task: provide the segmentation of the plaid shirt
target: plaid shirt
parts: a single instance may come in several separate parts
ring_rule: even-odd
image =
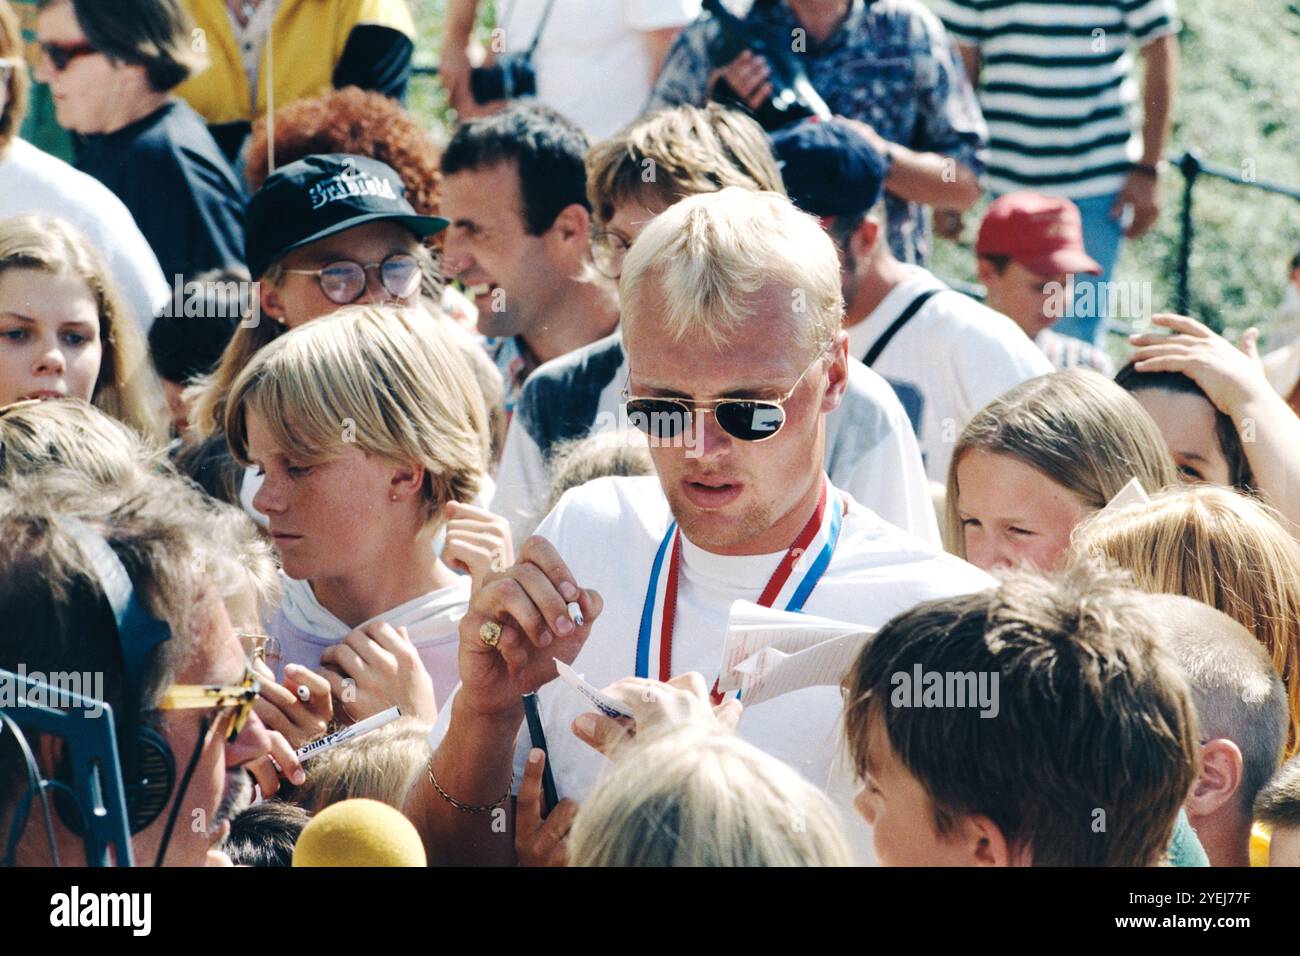
[[[824,45],[805,37],[799,20],[783,0],[756,0],[744,22],[778,44],[803,41],[806,45],[803,62],[813,85],[835,114],[869,123],[882,137],[917,151],[945,154],[980,175],[984,169],[987,129],[964,68],[940,21],[916,0],[854,0],[848,17]],[[721,33],[712,15],[706,14],[682,31],[668,55],[647,107],[652,110],[684,104],[704,105],[708,98],[708,76],[714,68],[709,51]],[[901,261],[925,264],[930,252],[929,226],[922,205],[887,194],[890,246]]]

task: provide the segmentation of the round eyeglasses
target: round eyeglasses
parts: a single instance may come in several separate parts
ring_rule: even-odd
[[[422,276],[419,261],[412,255],[400,253],[389,256],[380,263],[363,264],[350,260],[335,260],[318,269],[284,269],[288,273],[316,276],[323,294],[333,303],[345,305],[355,302],[365,293],[368,272],[377,270],[381,285],[391,295],[398,299],[409,299],[419,289]]]

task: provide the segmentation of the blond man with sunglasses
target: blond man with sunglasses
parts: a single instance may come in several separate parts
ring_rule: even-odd
[[[684,105],[645,115],[615,136],[593,146],[586,158],[588,194],[592,212],[592,263],[606,278],[617,281],[628,250],[653,217],[682,199],[732,186],[786,194],[783,178],[793,171],[779,169],[768,138],[756,121],[739,112],[712,103],[704,109]],[[547,495],[553,449],[561,442],[594,431],[615,440],[626,368],[622,337],[616,333],[545,364],[530,376],[521,391],[497,474],[498,486],[492,509],[507,519],[519,543],[550,510]],[[826,469],[833,482],[884,519],[936,545],[940,539],[917,441],[904,406],[885,380],[855,360],[850,360],[842,403],[827,419]],[[853,188],[841,182],[839,189],[851,194]]]
[[[823,467],[827,416],[842,400],[847,376],[847,338],[841,330],[840,266],[833,245],[817,223],[779,195],[731,188],[685,199],[660,215],[642,232],[622,267],[623,336],[628,359],[629,418],[642,412],[657,477],[600,479],[567,493],[507,571],[485,578],[460,626],[460,688],[429,738],[435,750],[428,773],[408,807],[433,847],[475,861],[554,859],[575,810],[599,775],[604,759],[590,747],[601,731],[581,696],[553,681],[557,656],[599,687],[629,676],[662,681],[697,671],[699,690],[716,685],[729,609],[736,599],[874,626],[925,599],[976,591],[992,583],[986,575],[884,521],[830,482]],[[833,769],[841,696],[834,685],[800,690],[747,709],[739,719],[738,734],[848,800],[852,782]],[[541,765],[529,748],[544,736],[559,804],[544,821],[537,807]],[[514,839],[495,830],[493,809],[508,809],[517,789]],[[540,727],[520,731],[523,693],[535,690]],[[858,832],[856,842],[865,857],[867,840]]]

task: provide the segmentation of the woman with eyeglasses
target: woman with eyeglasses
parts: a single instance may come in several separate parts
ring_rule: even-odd
[[[200,116],[172,92],[182,81],[207,66],[207,57],[195,49],[193,22],[182,0],[120,0],[112,5],[93,0],[49,0],[40,6],[36,29],[42,54],[35,71],[37,80],[50,85],[59,124],[79,137],[76,166],[108,187],[126,205],[157,256],[169,284],[212,270],[242,269],[244,189]]]
[[[139,329],[124,311],[115,286],[102,260],[84,237],[64,221],[49,216],[23,216],[0,220],[0,406],[25,399],[70,397],[84,399],[150,439],[164,435],[158,388]]]
[[[266,633],[278,640],[285,663],[325,669],[336,699],[335,716],[357,720],[397,704],[404,714],[432,724],[437,700],[445,698],[458,681],[456,624],[465,611],[471,588],[487,571],[512,562],[505,526],[460,534],[454,555],[434,551],[433,538],[450,523],[463,521],[463,504],[473,498],[482,479],[486,451],[485,411],[468,367],[451,346],[448,330],[407,309],[360,305],[297,328],[260,351],[235,380],[225,411],[225,431],[237,461],[255,467],[263,479],[252,504],[269,519],[269,532],[282,560],[283,605],[264,623]],[[449,563],[471,572],[459,578]]]

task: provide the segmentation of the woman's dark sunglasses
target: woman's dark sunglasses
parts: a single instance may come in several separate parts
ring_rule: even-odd
[[[382,287],[397,299],[405,299],[414,295],[419,288],[421,279],[421,269],[419,261],[412,255],[401,253],[389,256],[381,263],[362,264],[351,260],[337,260],[317,269],[286,269],[285,272],[317,276],[322,293],[335,304],[345,305],[356,302],[365,291],[368,270],[377,269]]]
[[[734,438],[748,442],[760,442],[774,437],[785,423],[786,417],[784,406],[807,374],[824,356],[824,351],[808,365],[790,389],[779,398],[770,400],[720,399],[702,401],[674,398],[632,397],[626,384],[622,391],[630,424],[653,439],[660,441],[676,438],[690,427],[692,414],[712,413],[721,429]]]
[[[72,61],[80,57],[94,54],[99,52],[94,46],[86,42],[67,44],[44,42],[39,44],[40,48],[49,59],[56,71],[63,72]]]

